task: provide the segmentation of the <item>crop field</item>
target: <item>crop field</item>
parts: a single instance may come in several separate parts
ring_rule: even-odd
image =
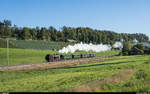
[[[138,55],[134,56],[124,56],[127,58],[123,59],[118,59],[116,58],[120,58],[120,56],[114,58],[116,59],[110,61],[99,62],[88,64],[75,65],[73,66],[61,68],[51,69],[42,70],[38,70],[14,71],[10,71],[0,72],[0,92],[149,92],[150,90],[149,83],[150,85],[150,69],[149,71],[150,65],[150,56],[146,55]]]
[[[58,51],[46,50],[39,50],[25,49],[9,48],[9,65],[13,65],[28,64],[39,63],[46,62],[45,59],[46,54],[55,54],[57,53],[58,55]],[[0,66],[3,66],[7,65],[7,61],[6,52],[7,54],[6,48],[0,48]],[[112,55],[116,55],[120,52],[116,51],[109,51],[105,53],[103,52],[97,53],[97,56],[103,56]],[[79,51],[74,54],[86,53],[87,52]]]
[[[0,40],[0,48],[7,48],[7,40],[1,39]],[[9,44],[9,48],[16,48],[16,46],[10,43]]]
[[[75,43],[63,42],[54,42],[48,41],[34,40],[14,40],[10,39],[9,42],[9,48],[15,48],[26,49],[30,49],[45,50],[51,50],[55,48],[57,50],[58,50],[70,44],[71,45]],[[7,43],[5,39],[0,39],[0,48],[6,48],[7,47]]]
[[[42,41],[38,40],[40,41],[32,40],[33,41],[29,40],[11,40],[10,42],[15,45],[16,45],[17,48],[28,49],[33,49],[48,50],[52,50],[54,48],[57,50],[63,48],[63,47],[68,45],[68,43],[60,42],[54,42],[46,41]]]

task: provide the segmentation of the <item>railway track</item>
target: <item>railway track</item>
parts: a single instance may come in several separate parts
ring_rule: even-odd
[[[112,57],[118,57],[116,56],[95,56],[97,57],[87,58],[82,58],[74,59],[70,60],[72,59],[68,60],[64,60],[52,62],[45,62],[30,64],[16,65],[4,66],[0,66],[0,71],[4,69],[10,69],[17,68],[21,68],[33,66],[40,65],[44,65],[48,64],[59,63],[68,61],[81,60],[88,59],[86,60],[90,62],[91,61],[97,61],[106,59]]]

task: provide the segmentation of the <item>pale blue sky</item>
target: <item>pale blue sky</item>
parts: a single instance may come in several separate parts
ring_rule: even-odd
[[[0,0],[0,21],[7,19],[12,21],[12,24],[15,24],[20,27],[24,26],[31,27],[39,26],[40,27],[46,27],[53,26],[58,29],[59,29],[63,26],[78,27],[90,27],[94,29],[105,30],[111,30],[120,33],[142,33],[146,34],[150,37],[150,0]]]

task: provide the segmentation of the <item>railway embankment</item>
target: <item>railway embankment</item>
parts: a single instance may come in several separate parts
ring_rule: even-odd
[[[90,58],[77,59],[71,60],[66,60],[53,62],[49,62],[45,63],[47,62],[41,63],[32,64],[18,65],[8,66],[0,67],[0,71],[15,71],[30,70],[40,70],[53,69],[57,68],[70,67],[74,65],[86,64],[95,63],[99,62],[99,63],[107,61],[110,61],[123,59],[127,59],[129,57],[116,57],[118,56],[111,57],[97,56],[98,57]]]

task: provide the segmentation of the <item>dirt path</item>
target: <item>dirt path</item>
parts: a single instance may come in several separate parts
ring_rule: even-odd
[[[95,58],[86,58],[82,59],[70,60],[62,61],[54,62],[44,63],[32,64],[20,65],[12,66],[4,67],[0,67],[0,71],[12,71],[27,70],[39,70],[52,69],[56,68],[69,67],[74,65],[85,64],[95,63],[99,62],[110,61],[115,60],[126,59],[128,59],[124,57],[116,59],[111,58],[107,57],[109,58],[101,58],[97,57]]]
[[[121,82],[122,81],[130,79],[130,77],[134,74],[135,70],[131,69],[128,69],[124,71],[117,74],[113,75],[110,77],[106,78],[102,80],[95,81],[95,82],[84,85],[78,86],[78,87],[71,90],[68,92],[93,92],[94,89],[98,89],[102,88],[102,86],[106,83],[117,84]]]

